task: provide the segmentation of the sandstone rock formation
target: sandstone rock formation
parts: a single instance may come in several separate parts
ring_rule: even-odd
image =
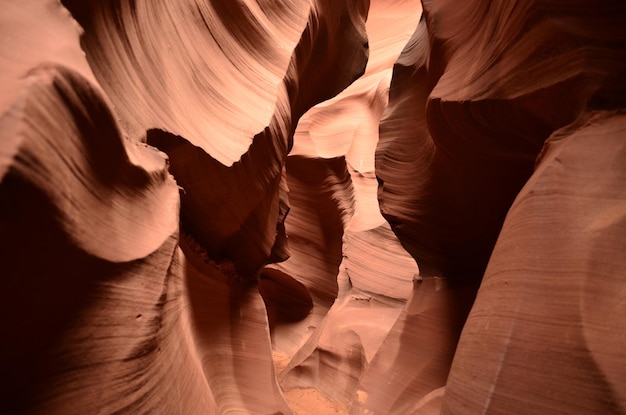
[[[626,6],[622,1],[352,0],[200,0],[137,2],[129,0],[24,0],[3,2],[0,23],[0,254],[7,295],[0,303],[2,413],[134,413],[197,414],[256,413],[449,414],[626,413],[626,378],[624,277],[626,273]]]
[[[620,323],[590,319],[590,296],[606,305],[603,316],[624,316],[624,308],[617,300],[590,292],[619,289],[623,282],[623,243],[614,238],[626,213],[620,182],[624,164],[619,155],[626,68],[623,27],[626,9],[616,2],[585,3],[533,2],[489,3],[424,2],[424,20],[396,65],[388,109],[381,123],[381,138],[377,155],[381,209],[408,251],[417,259],[423,277],[442,276],[459,291],[471,291],[473,283],[483,282],[461,337],[444,393],[435,394],[406,412],[423,413],[434,399],[442,402],[442,413],[623,413],[625,374],[625,359],[613,347],[623,348],[623,341],[603,331],[621,332]],[[417,389],[406,381],[405,395]]]

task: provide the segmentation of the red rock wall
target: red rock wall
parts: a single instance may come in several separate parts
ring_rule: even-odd
[[[439,413],[451,414],[466,413],[624,413],[624,384],[624,356],[615,351],[624,344],[611,333],[624,331],[614,317],[626,311],[609,291],[619,292],[624,279],[623,242],[617,239],[624,216],[622,141],[625,81],[624,40],[625,7],[619,2],[469,2],[423,1],[424,20],[395,66],[388,107],[381,123],[376,169],[381,185],[379,191],[381,210],[406,248],[417,259],[423,277],[440,276],[456,287],[483,281],[460,338],[445,390],[412,407],[384,406],[378,402],[367,404],[376,413]],[[405,361],[420,362],[416,354]],[[446,324],[439,310],[439,323]]]
[[[307,413],[399,414],[626,413],[625,309],[623,298],[625,263],[626,7],[618,0],[587,1],[383,0],[205,0],[138,2],[125,0],[1,2],[0,23],[0,260],[6,295],[0,302],[2,413],[157,413],[172,414],[289,413],[305,406]],[[322,395],[336,406],[320,408],[303,394],[294,402],[295,390]]]
[[[4,403],[9,413],[159,412],[166,413],[291,412],[275,379],[266,309],[255,285],[258,274],[267,261],[285,259],[284,222],[288,207],[284,167],[295,123],[304,110],[344,88],[363,71],[368,54],[363,25],[367,6],[350,2],[282,3],[167,3],[141,5],[134,2],[65,2],[72,15],[58,3],[31,1],[21,5],[3,4],[2,85],[7,88],[2,101],[2,257],[12,298],[3,304],[2,321],[13,341],[3,343],[2,378],[11,380]],[[335,50],[325,60],[326,69],[316,64],[324,50]],[[321,84],[338,67],[344,72]],[[179,234],[179,189],[183,235]],[[144,144],[147,140],[170,154],[166,154]]]

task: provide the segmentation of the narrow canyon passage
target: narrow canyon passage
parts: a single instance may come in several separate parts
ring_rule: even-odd
[[[0,0],[0,260],[6,296],[0,303],[1,414],[349,414],[354,415],[545,414],[626,414],[626,284],[626,5],[622,0],[532,1],[446,0],[93,0]]]

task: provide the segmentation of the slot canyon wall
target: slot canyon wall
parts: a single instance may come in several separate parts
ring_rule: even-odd
[[[626,3],[620,0],[467,0],[199,0],[138,2],[130,0],[7,0],[0,14],[0,255],[5,294],[0,304],[1,413],[14,414],[156,413],[161,414],[626,414]]]

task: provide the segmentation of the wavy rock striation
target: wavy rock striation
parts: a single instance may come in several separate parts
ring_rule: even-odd
[[[86,31],[81,40],[94,76],[78,46],[79,27],[57,2],[31,2],[21,6],[7,5],[6,39],[13,35],[13,43],[3,42],[3,83],[9,92],[2,100],[2,198],[3,260],[7,265],[12,300],[3,303],[3,322],[16,341],[3,346],[2,375],[16,380],[6,407],[19,412],[71,413],[102,412],[226,413],[230,412],[291,413],[275,381],[265,307],[254,285],[255,276],[275,251],[277,259],[285,257],[284,241],[275,243],[287,210],[284,164],[296,120],[308,107],[338,92],[362,72],[368,53],[362,25],[368,7],[340,2],[272,6],[262,3],[248,3],[248,13],[224,4],[192,3],[188,7],[162,2],[147,10],[132,2],[101,2],[86,4],[68,1],[66,5]],[[213,98],[239,90],[240,83],[221,89],[215,71],[240,71],[235,80],[245,83],[252,79],[242,68],[260,68],[266,87],[257,79],[249,88],[262,95],[245,111],[253,125],[261,121],[249,110],[264,100],[276,105],[241,160],[230,167],[217,160],[229,161],[214,148],[235,154],[225,142],[205,140],[212,135],[195,124],[203,117],[221,117],[223,113],[199,105],[208,99],[194,88],[201,84],[214,91]],[[200,15],[211,21],[209,33],[227,36],[206,47],[226,48],[219,62],[207,60],[213,51],[197,51],[189,41],[208,25],[195,19]],[[245,16],[250,24],[246,36],[259,31],[276,50],[270,55],[242,42],[244,27],[233,24]],[[333,38],[336,60],[328,59],[325,70],[343,70],[331,83],[319,84],[329,75],[311,67]],[[183,188],[182,215],[185,238],[178,249],[178,189],[167,168]],[[240,137],[249,130],[231,127],[238,115],[209,123]],[[186,176],[184,168],[191,156],[206,180]],[[198,146],[172,133],[152,128],[144,139],[143,130],[156,127],[183,130]],[[161,48],[168,40],[176,40],[174,53],[164,56]],[[23,319],[12,319],[10,310],[20,308],[27,303]],[[160,145],[171,153],[168,158],[142,141]],[[237,54],[226,46],[239,47],[240,62],[225,62]],[[34,45],[23,60],[14,51]],[[179,23],[189,21],[189,33],[179,32]],[[220,22],[235,31],[215,33]],[[179,114],[197,103],[200,112]],[[214,99],[220,105],[229,104],[227,99]],[[254,62],[247,55],[271,62]],[[26,247],[35,249],[34,262]],[[209,79],[198,80],[196,76],[210,74]],[[271,42],[269,32],[282,41]],[[38,234],[35,245],[27,240]],[[188,212],[202,211],[197,218]]]
[[[170,132],[149,131],[147,141],[168,153],[173,174],[184,191],[181,199],[183,227],[196,238],[216,261],[231,261],[245,278],[255,275],[267,261],[288,208],[283,175],[284,162],[298,118],[311,106],[334,95],[360,75],[368,58],[363,23],[368,8],[363,4],[320,0],[311,5],[308,21],[301,14],[309,9],[306,3],[285,3],[280,7],[264,2],[227,5],[223,2],[193,2],[177,5],[165,2],[146,8],[133,2],[67,3],[87,31],[82,42],[99,79],[124,117],[130,131],[159,127]],[[279,242],[274,251],[276,259],[285,259],[284,247]],[[290,59],[283,48],[294,46],[300,34],[300,40]],[[229,146],[240,149],[237,153],[222,154]],[[252,129],[242,128],[240,119],[247,119]],[[178,29],[179,22],[189,22],[184,33]],[[166,45],[177,52],[163,54]],[[189,113],[188,108],[193,108],[198,113]],[[235,161],[248,146],[247,152]],[[207,39],[199,44],[195,39]],[[271,111],[263,115],[266,107]]]
[[[307,24],[309,5],[307,1],[280,2],[273,7],[269,1],[224,2],[195,0],[182,2],[159,1],[146,4],[129,1],[104,0],[92,2],[62,1],[85,30],[81,42],[93,71],[110,98],[125,129],[132,138],[139,139],[148,129],[158,128],[186,138],[225,165],[231,165],[246,152],[254,136],[268,125],[275,111],[276,100],[293,51]]]
[[[588,105],[602,107],[620,106],[623,68],[617,64],[623,56],[623,39],[614,32],[623,19],[615,2],[604,2],[587,17],[576,13],[585,8],[583,1],[569,7],[548,1],[526,3],[518,8],[484,2],[467,2],[460,8],[447,1],[424,2],[424,28],[418,31],[414,40],[398,63],[389,107],[381,123],[381,140],[377,156],[377,174],[381,183],[381,210],[411,254],[419,259],[422,275],[444,275],[457,281],[480,280],[508,208],[532,172],[536,156],[552,132],[574,121]],[[405,122],[418,129],[412,141],[406,132]],[[417,104],[416,114],[408,115],[404,102]],[[419,154],[420,160],[409,160],[404,149]],[[610,16],[603,31],[598,27]],[[414,88],[414,96],[406,88]],[[417,175],[417,184],[411,181]]]
[[[163,413],[168,414],[293,413],[292,408],[354,414],[395,414],[626,413],[623,278],[625,274],[626,174],[626,7],[620,0],[533,1],[369,0],[200,0],[139,2],[128,0],[24,0],[3,2],[0,23],[0,252],[6,295],[0,303],[0,324],[7,336],[0,347],[0,372],[5,380],[0,403],[2,413]]]
[[[283,263],[272,266],[292,275],[319,297],[321,289],[325,291],[310,316],[300,323],[276,330],[273,337],[276,350],[293,358],[280,376],[284,389],[314,388],[331,400],[348,408],[355,398],[361,377],[403,308],[411,289],[411,281],[418,271],[414,261],[402,248],[379,212],[376,196],[377,183],[374,173],[374,152],[378,136],[378,122],[386,105],[391,68],[419,18],[419,4],[414,1],[384,1],[371,1],[366,27],[369,39],[370,57],[364,75],[335,97],[314,107],[303,116],[295,132],[293,149],[286,165],[292,209],[286,221],[293,256]],[[341,190],[334,183],[347,181],[350,186],[341,192],[333,191],[334,203],[327,204],[322,185],[327,184],[329,190]],[[329,175],[327,165],[338,166]]]
[[[2,395],[3,411],[10,413],[82,413],[102,410],[134,412],[159,407],[174,411],[178,407],[193,412],[195,404],[210,408],[211,396],[199,371],[195,371],[179,319],[181,291],[177,242],[178,191],[163,154],[150,147],[126,142],[78,47],[78,28],[66,12],[56,3],[26,2],[19,5],[4,5],[9,17],[3,18],[2,29],[20,28],[12,32],[12,44],[2,42],[2,66],[13,69],[2,72],[2,83],[10,92],[2,98],[0,224],[2,231],[1,259],[8,296],[1,306],[1,321],[11,340],[2,343],[2,379],[10,379]],[[32,46],[31,53],[18,60],[15,56],[16,48]],[[180,382],[187,382],[188,388],[180,389]]]
[[[608,1],[597,3],[544,1],[499,3],[475,1],[461,5],[448,1],[423,1],[424,18],[393,70],[389,104],[381,122],[376,162],[381,210],[405,247],[417,259],[422,277],[444,277],[447,285],[469,295],[485,276],[456,351],[448,381],[444,380],[453,355],[449,352],[438,370],[417,375],[414,367],[401,371],[399,361],[411,361],[420,368],[435,364],[442,354],[424,358],[418,347],[404,358],[380,367],[399,371],[395,387],[354,409],[381,413],[450,413],[621,413],[624,409],[623,379],[606,367],[625,364],[611,344],[624,344],[614,337],[601,348],[598,335],[621,327],[616,321],[598,322],[586,305],[589,297],[619,285],[622,262],[614,252],[624,247],[613,232],[619,233],[622,197],[619,189],[621,112],[624,107],[624,34],[618,30],[626,20],[626,11],[621,3]],[[432,350],[445,350],[444,344],[456,345],[465,302],[446,300],[445,289],[421,304],[440,303],[437,313],[410,317],[401,332],[406,338],[431,325],[420,338],[437,338],[437,332],[447,333]],[[623,315],[624,310],[606,293],[607,315]],[[376,379],[364,379],[365,388],[376,390]],[[444,321],[454,308],[459,316]],[[592,231],[602,221],[604,231]]]
[[[625,308],[620,298],[626,262],[623,255],[626,208],[626,195],[623,191],[626,119],[623,112],[593,112],[577,122],[554,133],[546,143],[533,176],[523,188],[508,214],[488,267],[476,301],[463,332],[448,383],[442,413],[456,413],[460,410],[476,413],[524,413],[555,412],[589,414],[600,413],[614,414],[626,411],[626,381],[623,370],[625,359],[622,352]]]

